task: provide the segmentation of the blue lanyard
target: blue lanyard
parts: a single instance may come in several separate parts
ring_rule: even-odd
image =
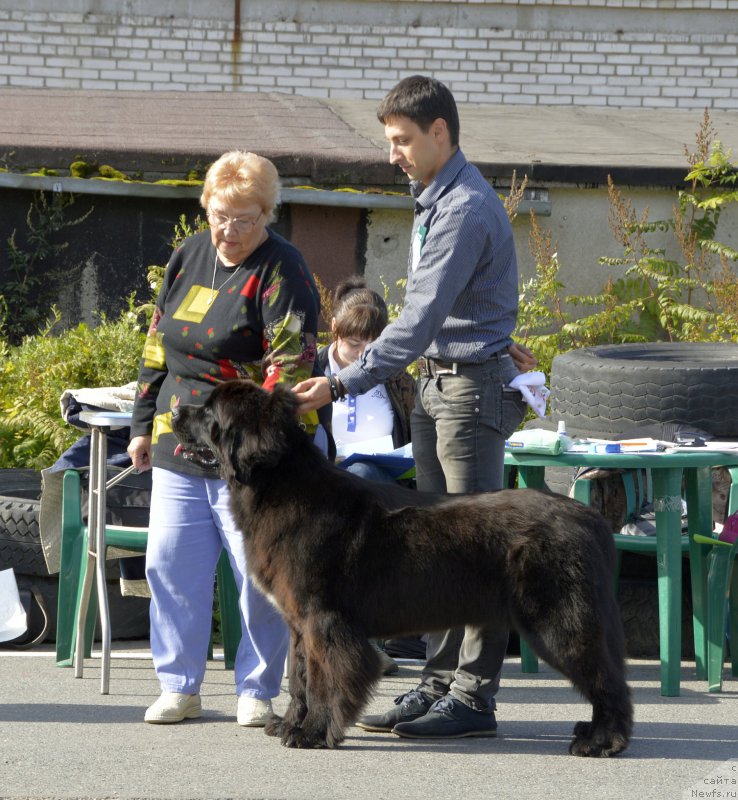
[[[349,393],[348,398],[348,406],[347,429],[348,432],[356,432],[357,414],[357,397]]]

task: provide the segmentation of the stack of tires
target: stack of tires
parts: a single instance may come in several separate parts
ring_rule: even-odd
[[[0,569],[13,568],[19,589],[36,589],[40,595],[48,616],[48,628],[46,640],[55,640],[57,608],[58,575],[49,575],[39,533],[40,500],[42,487],[41,473],[27,469],[1,469],[0,474]],[[110,561],[108,592],[111,619],[111,629],[115,639],[148,638],[148,599],[121,596],[118,578],[117,565]]]
[[[730,343],[649,343],[624,345],[608,345],[574,350],[554,358],[550,380],[551,425],[563,421],[570,436],[612,439],[627,437],[633,432],[651,427],[656,431],[678,424],[702,431],[718,439],[738,439],[738,345]],[[619,594],[629,654],[633,656],[657,656],[659,638],[655,559],[624,552]],[[685,654],[693,654],[688,566],[685,562],[683,646]],[[574,470],[547,470],[547,483],[552,490],[566,493],[574,476]],[[726,510],[717,501],[717,487],[713,494],[716,519],[720,522]],[[716,487],[723,477],[716,474],[713,481]]]

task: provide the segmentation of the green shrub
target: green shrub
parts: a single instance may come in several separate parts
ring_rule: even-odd
[[[54,327],[60,316],[53,308],[55,319],[39,335],[26,337],[20,345],[11,346],[0,341],[0,468],[21,467],[41,469],[51,465],[80,435],[80,431],[64,422],[60,412],[60,396],[64,390],[88,387],[119,386],[135,380],[145,338],[129,301],[129,310],[115,320],[102,319],[95,328],[83,324],[55,335]]]
[[[148,274],[153,298],[148,302],[137,306],[134,296],[128,297],[127,308],[115,320],[102,316],[95,327],[82,323],[69,330],[59,330],[60,313],[52,306],[50,319],[38,334],[26,336],[16,344],[3,334],[3,320],[7,319],[6,306],[0,295],[0,468],[23,467],[42,469],[50,465],[81,435],[79,430],[64,422],[60,410],[60,397],[64,390],[91,387],[121,386],[136,380],[139,362],[145,339],[145,328],[153,312],[153,299],[158,293],[164,270],[163,266],[150,266]],[[198,216],[191,225],[182,214],[174,230],[172,246],[176,247],[182,240],[207,226]]]

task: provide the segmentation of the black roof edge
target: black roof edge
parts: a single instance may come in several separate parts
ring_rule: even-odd
[[[496,178],[509,179],[514,171],[519,179],[526,174],[530,184],[561,183],[565,184],[594,186],[607,185],[608,175],[618,185],[686,188],[685,178],[689,170],[687,166],[678,167],[603,165],[560,164],[535,162],[533,163],[512,163],[502,164],[476,163],[482,173],[494,183]]]

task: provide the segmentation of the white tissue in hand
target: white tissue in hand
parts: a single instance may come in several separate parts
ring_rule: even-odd
[[[524,399],[538,416],[542,418],[545,417],[547,400],[550,394],[550,390],[545,385],[546,378],[543,372],[537,371],[522,373],[515,377],[509,384],[510,388],[520,391]]]

